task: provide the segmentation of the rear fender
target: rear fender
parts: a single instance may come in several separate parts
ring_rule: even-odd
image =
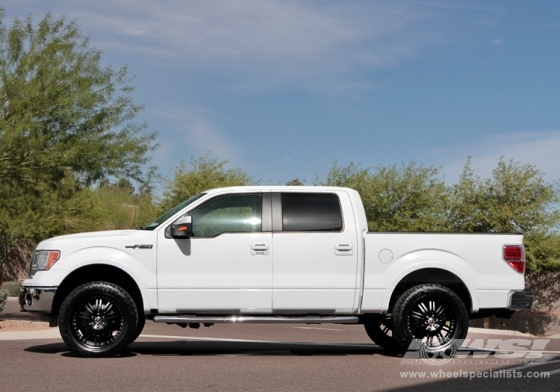
[[[416,271],[427,269],[437,269],[449,272],[458,277],[468,290],[471,298],[471,307],[470,311],[477,312],[479,308],[478,300],[475,288],[469,281],[468,276],[476,276],[477,273],[468,262],[457,255],[452,253],[440,250],[428,250],[430,249],[411,252],[401,256],[393,261],[384,272],[389,276],[393,277],[387,286],[387,294],[384,298],[383,303],[383,311],[389,311],[390,302],[393,293],[396,288],[407,276]],[[438,283],[436,282],[425,282],[428,283]]]

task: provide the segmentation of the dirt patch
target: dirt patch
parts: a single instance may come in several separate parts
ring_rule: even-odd
[[[45,322],[34,322],[24,321],[4,320],[0,319],[0,332],[9,331],[23,331],[44,330],[49,329],[49,324]]]

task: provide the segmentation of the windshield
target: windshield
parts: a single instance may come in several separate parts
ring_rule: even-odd
[[[172,208],[144,227],[143,226],[142,230],[153,230],[158,227],[158,226],[176,213],[182,209],[200,198],[206,194],[204,193],[200,193],[186,200]]]

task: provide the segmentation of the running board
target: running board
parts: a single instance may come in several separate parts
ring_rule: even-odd
[[[359,322],[358,316],[314,316],[296,317],[262,316],[236,316],[216,317],[212,316],[206,317],[200,317],[188,315],[162,315],[160,316],[154,316],[153,321],[160,323],[203,323],[207,324],[216,323],[294,323],[317,324],[325,323],[342,324],[354,324]]]

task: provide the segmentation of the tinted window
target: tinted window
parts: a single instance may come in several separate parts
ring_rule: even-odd
[[[228,232],[257,232],[262,231],[262,194],[234,194],[232,195],[218,196],[204,203],[189,213],[193,220],[193,231],[195,236],[211,237]]]
[[[310,193],[282,193],[282,200],[283,231],[342,231],[342,218],[338,196],[334,194]]]

